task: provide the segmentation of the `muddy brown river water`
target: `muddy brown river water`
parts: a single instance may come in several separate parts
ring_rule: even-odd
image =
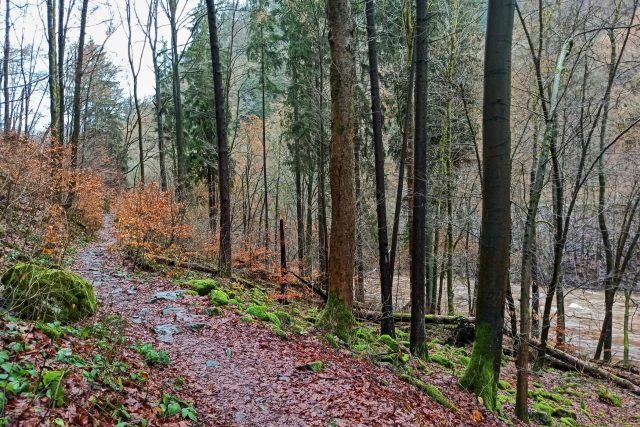
[[[567,291],[565,299],[566,325],[566,342],[572,346],[572,352],[585,357],[593,357],[599,336],[604,314],[604,290],[571,289]],[[630,359],[636,366],[640,366],[640,294],[633,293],[630,312],[629,351]],[[618,292],[616,298],[613,311],[613,361],[621,361],[623,357],[623,332],[624,298],[623,292]],[[407,311],[409,300],[409,276],[402,274],[394,278],[394,309],[400,311]],[[377,271],[367,273],[365,280],[365,301],[370,304],[379,305],[380,301],[379,286]],[[466,283],[457,282],[454,289],[456,311],[461,314],[468,314],[468,300]],[[519,286],[512,285],[516,308],[519,304]],[[554,339],[555,319],[555,315],[552,321],[551,339]],[[541,312],[544,304],[544,293],[541,291]],[[555,298],[552,315],[556,313]],[[443,301],[443,309],[446,309],[446,302]]]

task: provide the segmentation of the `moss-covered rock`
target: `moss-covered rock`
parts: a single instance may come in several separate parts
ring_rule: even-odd
[[[209,294],[214,290],[219,289],[220,287],[217,281],[213,279],[193,279],[186,282],[189,287],[196,292],[201,296],[205,296]]]
[[[92,285],[81,277],[69,271],[49,268],[33,263],[19,262],[12,267],[0,278],[3,288],[4,306],[20,317],[29,320],[39,320],[47,322],[58,320],[62,322],[70,322],[77,321],[94,314],[96,310],[96,297]]]
[[[218,289],[214,289],[210,294],[210,299],[213,304],[220,305],[225,305],[229,304],[229,298],[227,294],[223,291]]]
[[[555,409],[555,406],[545,402],[537,402],[534,404],[533,411],[536,412],[542,412],[546,413],[550,419]]]

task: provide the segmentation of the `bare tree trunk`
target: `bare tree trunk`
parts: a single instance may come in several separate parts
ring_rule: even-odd
[[[264,42],[263,28],[261,28],[261,39],[262,43],[261,50],[261,80],[262,102],[262,140],[263,174],[264,195],[263,196],[265,225],[264,234],[264,245],[265,249],[269,247],[269,222],[268,195],[267,172],[267,161],[266,138],[266,108],[265,93],[266,89],[265,76]]]
[[[353,114],[353,81],[355,73],[355,62],[353,50],[353,33],[350,0],[327,0],[327,16],[331,57],[331,119],[330,182],[332,203],[331,232],[328,271],[328,300],[323,313],[323,320],[325,325],[343,339],[347,339],[354,321],[352,310],[353,302],[353,280],[355,237],[355,219],[354,182],[353,169],[354,165],[353,142],[354,131]]]
[[[214,0],[206,0],[213,74],[215,97],[216,134],[218,145],[218,162],[220,205],[220,271],[223,276],[230,276],[231,272],[231,225],[229,183],[229,156],[227,144],[226,121],[223,94],[222,76],[220,58],[220,53],[217,33],[215,4]]]
[[[313,222],[312,218],[313,186],[314,171],[312,166],[309,170],[307,178],[307,194],[305,232],[305,252],[307,257],[307,261],[304,266],[303,272],[306,277],[311,277],[313,267],[312,262],[313,259],[311,255]]]
[[[73,104],[71,144],[72,155],[71,162],[72,168],[76,169],[78,162],[78,152],[80,129],[81,107],[81,91],[83,72],[84,48],[85,39],[88,4],[88,0],[83,0],[82,4],[80,26],[80,32],[78,44],[76,61],[74,79],[74,87]]]
[[[60,143],[59,136],[59,97],[60,95],[58,87],[57,48],[56,25],[56,7],[55,0],[47,0],[47,27],[48,49],[49,81],[51,130],[52,141],[55,145]]]
[[[321,280],[322,283],[326,278],[327,270],[328,248],[328,236],[326,210],[325,171],[325,152],[324,109],[324,66],[323,62],[324,56],[322,48],[322,41],[319,41],[318,58],[319,78],[318,82],[319,104],[319,141],[318,164],[318,228],[319,250],[319,265]],[[321,38],[324,39],[324,31]]]
[[[412,238],[410,243],[411,259],[410,281],[411,285],[411,305],[410,348],[414,356],[425,357],[427,353],[424,316],[425,308],[425,260],[425,233],[428,201],[426,196],[427,188],[427,116],[427,35],[428,31],[427,6],[427,0],[416,0],[415,58],[416,62],[415,70],[415,104],[414,175],[413,202],[413,215],[411,227]]]
[[[376,191],[376,209],[378,228],[378,247],[380,279],[382,311],[381,324],[381,333],[395,338],[395,329],[393,317],[392,288],[392,279],[390,267],[386,206],[386,196],[384,166],[385,158],[383,143],[382,126],[383,120],[380,94],[376,44],[377,36],[375,22],[374,0],[366,0],[365,5],[368,42],[369,69],[371,97],[371,105],[374,147]]]
[[[171,30],[171,54],[173,85],[173,92],[175,116],[176,138],[176,155],[177,159],[176,178],[176,193],[179,200],[182,200],[186,195],[186,165],[185,150],[183,113],[182,109],[179,64],[179,58],[177,49],[178,39],[176,17],[176,0],[169,0],[169,18]],[[222,110],[224,112],[224,99],[223,101]],[[219,172],[222,180],[222,171]],[[210,32],[214,31],[210,27]],[[218,97],[216,94],[216,103]],[[226,139],[224,143],[226,148]],[[225,139],[226,137],[226,128],[225,131]],[[213,42],[211,48],[213,50]],[[221,194],[221,202],[223,202]],[[220,82],[221,87],[223,82]],[[217,47],[219,54],[219,47]]]
[[[140,181],[143,187],[145,183],[144,146],[142,124],[142,116],[140,104],[138,96],[138,76],[140,71],[141,63],[138,64],[138,69],[136,70],[134,59],[132,27],[132,4],[131,0],[126,0],[126,12],[127,28],[128,44],[127,48],[128,56],[128,61],[132,77],[133,89],[133,97],[136,114],[136,123],[138,138],[139,163],[140,177]]]
[[[356,249],[355,266],[356,274],[355,297],[356,301],[361,302],[365,302],[364,269],[363,249],[362,236],[362,227],[361,218],[363,210],[362,206],[361,185],[360,157],[361,147],[360,124],[357,119],[354,132],[354,167],[356,203],[356,231]]]
[[[216,196],[216,182],[217,178],[215,168],[208,161],[207,167],[208,189],[208,200],[209,228],[214,236],[217,231],[217,222],[218,212]]]
[[[60,145],[64,145],[65,133],[65,118],[64,75],[64,66],[66,33],[64,0],[58,0],[58,7],[59,11],[58,22],[58,44],[57,49],[58,57],[57,64],[58,70],[57,74],[58,82],[58,96],[57,100],[59,104],[58,111],[58,137]]]
[[[150,16],[148,25],[149,31],[148,38],[152,55],[155,83],[155,89],[154,98],[156,121],[158,144],[158,154],[161,190],[166,192],[168,188],[167,175],[165,161],[165,140],[163,120],[163,112],[164,108],[162,98],[160,79],[160,70],[158,62],[157,39],[158,41],[158,2],[161,0],[152,0],[153,2],[149,12]],[[150,32],[150,24],[152,20],[154,30],[152,38]]]
[[[10,0],[6,0],[5,17],[5,37],[2,72],[3,78],[4,108],[4,131],[7,132],[11,130],[10,121],[9,83],[9,66],[10,44]]]
[[[391,252],[390,255],[390,274],[392,278],[395,268],[395,261],[397,253],[398,242],[403,190],[404,178],[409,139],[409,134],[411,130],[413,119],[413,97],[414,75],[414,68],[413,47],[410,53],[411,61],[407,88],[403,130],[400,163],[399,161],[398,181],[393,222]],[[430,301],[427,295],[427,308]]]
[[[489,0],[484,64],[483,155],[483,204],[476,320],[476,337],[470,361],[460,384],[482,397],[487,408],[495,408],[497,389],[502,357],[502,333],[504,317],[504,304],[509,271],[511,214],[510,198],[511,176],[511,142],[510,119],[511,87],[511,55],[514,8],[516,3],[512,0]]]

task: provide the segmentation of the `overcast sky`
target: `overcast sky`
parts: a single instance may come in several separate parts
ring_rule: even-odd
[[[127,55],[127,47],[126,4],[125,0],[90,0],[87,24],[87,42],[90,36],[99,46],[106,40],[105,48],[111,61],[122,69],[117,77],[124,91],[131,91],[131,75]],[[12,24],[11,33],[12,45],[17,48],[21,43],[32,44],[37,48],[40,44],[42,58],[37,66],[40,71],[47,71],[46,54],[46,6],[44,0],[12,0],[11,17]],[[134,14],[132,25],[132,34],[134,58],[142,60],[138,84],[138,92],[141,97],[151,96],[154,92],[155,82],[152,66],[151,53],[137,19]],[[199,0],[177,0],[179,17],[178,22],[179,32],[178,36],[179,50],[188,42],[193,8],[197,6]],[[67,42],[71,44],[76,42],[78,38],[81,0],[66,0],[67,5],[74,1],[73,10],[70,18]],[[144,25],[148,17],[148,0],[131,0],[133,6],[137,15]],[[163,8],[159,12],[160,39],[170,40],[170,32],[168,20]],[[41,108],[40,114],[48,116],[47,108]],[[2,25],[4,34],[4,8],[2,8]],[[110,28],[114,29],[111,35],[107,36]],[[48,100],[41,105],[48,105]]]

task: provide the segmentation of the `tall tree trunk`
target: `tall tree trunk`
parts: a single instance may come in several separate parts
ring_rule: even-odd
[[[296,205],[296,220],[297,242],[297,253],[299,274],[303,274],[302,270],[304,266],[305,258],[304,214],[303,202],[302,173],[302,160],[300,142],[301,138],[298,134],[293,142],[294,158],[293,162],[294,174]],[[297,74],[297,69],[294,65],[292,76],[292,87],[297,93],[299,84]],[[294,102],[293,109],[293,120],[295,124],[299,121],[299,107],[298,102]]]
[[[476,336],[470,361],[460,384],[482,397],[487,408],[495,408],[497,389],[502,357],[502,333],[504,317],[504,302],[508,280],[511,217],[510,204],[511,170],[511,142],[510,119],[511,89],[511,54],[514,10],[516,3],[512,0],[489,0],[484,65],[483,152],[482,221],[476,317]]]
[[[381,333],[395,338],[395,328],[393,316],[392,285],[392,279],[390,267],[386,206],[385,172],[384,170],[385,156],[383,144],[382,126],[383,120],[380,96],[376,43],[377,39],[375,20],[374,0],[365,0],[366,22],[368,41],[369,73],[370,77],[371,103],[375,165],[376,195],[376,209],[378,228],[378,249],[382,308],[381,325]]]
[[[158,142],[158,154],[161,190],[167,192],[168,186],[167,175],[165,161],[165,139],[163,121],[163,105],[160,78],[160,68],[158,62],[157,40],[158,38],[158,2],[161,0],[153,0],[153,10],[151,11],[154,29],[153,40],[149,34],[149,41],[152,55],[155,83],[154,101]]]
[[[229,156],[227,144],[225,105],[220,57],[220,51],[217,32],[215,4],[214,0],[206,0],[213,74],[215,98],[216,134],[218,145],[218,163],[220,206],[220,271],[223,276],[230,276],[231,272],[231,221],[229,185]]]
[[[303,272],[306,277],[311,277],[313,267],[311,253],[312,243],[313,219],[312,221],[313,187],[314,170],[312,166],[309,170],[307,178],[307,194],[305,230],[305,252],[307,256],[307,261],[304,266]]]
[[[66,33],[64,0],[58,0],[58,7],[59,11],[58,22],[58,44],[57,49],[58,57],[57,64],[58,70],[57,74],[58,82],[58,96],[57,100],[59,104],[58,109],[58,136],[60,145],[64,145],[65,133],[65,102],[64,91],[65,87],[64,80],[64,66]]]
[[[598,219],[599,227],[605,254],[606,278],[604,282],[605,288],[605,318],[603,324],[604,340],[602,340],[604,345],[604,355],[603,360],[608,363],[611,359],[612,311],[615,293],[612,279],[611,278],[614,271],[614,259],[613,248],[607,223],[605,211],[606,206],[606,189],[605,156],[603,155],[599,158],[598,165]],[[603,110],[600,130],[599,147],[601,152],[604,151],[608,121],[610,98],[611,93],[609,85],[604,97]],[[611,80],[615,77],[616,65],[616,42],[614,36],[613,30],[608,30],[610,45],[609,80]],[[600,342],[595,355],[595,359],[600,359]]]
[[[324,123],[324,59],[322,38],[319,42],[318,57],[319,79],[318,78],[319,108],[319,138],[318,161],[318,214],[319,264],[321,283],[325,282],[327,271],[328,247],[328,236],[326,210],[325,169],[325,159],[326,155]]]
[[[629,346],[629,337],[630,315],[630,306],[632,291],[632,287],[627,287],[624,291],[624,309],[623,332],[623,366],[626,368],[630,367]]]
[[[10,0],[6,0],[5,15],[5,38],[2,70],[3,82],[4,104],[4,120],[3,124],[5,133],[11,130],[10,121],[9,83],[9,66],[10,44]]]
[[[80,128],[81,110],[81,91],[83,72],[84,48],[85,39],[88,4],[88,0],[83,0],[81,10],[80,31],[78,44],[74,78],[74,85],[72,121],[71,148],[72,152],[71,163],[73,169],[77,168],[78,160],[78,152]]]
[[[397,252],[402,201],[404,178],[407,154],[409,142],[409,135],[412,131],[413,115],[413,97],[414,75],[414,66],[413,47],[410,53],[409,77],[407,87],[402,138],[401,155],[399,164],[398,179],[393,222],[391,251],[390,254],[390,274],[392,278],[395,268],[395,263]],[[427,308],[429,302],[427,300]]]
[[[353,119],[353,82],[355,74],[355,61],[353,49],[353,33],[350,0],[327,0],[327,15],[331,61],[330,85],[331,89],[331,144],[329,169],[332,205],[330,246],[328,268],[328,300],[323,313],[323,320],[325,325],[343,339],[347,339],[353,324],[353,280],[355,237],[355,212],[353,168],[354,164],[353,149],[354,126]]]
[[[424,313],[425,309],[425,260],[425,229],[428,203],[426,195],[427,187],[427,91],[428,78],[427,73],[427,36],[428,32],[427,5],[427,0],[416,0],[415,55],[415,111],[414,164],[413,215],[411,227],[412,238],[410,243],[411,259],[410,279],[411,295],[410,350],[416,356],[424,358],[427,354]]]
[[[57,48],[56,25],[56,5],[55,0],[47,0],[47,22],[48,54],[49,76],[50,106],[51,131],[52,141],[55,145],[60,143],[58,132],[59,130],[59,97],[60,95],[58,87]]]
[[[362,224],[361,219],[363,210],[361,193],[362,191],[361,181],[360,160],[361,147],[360,124],[357,119],[354,132],[354,167],[356,203],[356,250],[355,265],[356,273],[355,296],[356,301],[361,302],[365,302],[364,269],[363,249],[362,234]]]
[[[427,237],[425,246],[427,251],[426,258],[426,281],[427,293],[431,295],[433,304],[433,313],[440,313],[441,300],[438,283],[439,259],[440,233],[440,228],[437,226],[440,219],[440,211],[441,205],[438,199],[429,202],[432,209],[432,214],[426,228]]]
[[[138,77],[140,70],[140,63],[137,70],[136,69],[134,59],[132,25],[132,6],[132,0],[126,0],[126,11],[128,44],[127,48],[128,54],[128,61],[132,77],[133,89],[133,97],[136,114],[136,126],[138,138],[138,150],[140,177],[140,182],[144,187],[145,181],[144,148],[142,124],[142,115],[141,108],[138,96]]]
[[[261,39],[262,44],[261,49],[261,80],[262,102],[262,140],[263,174],[264,195],[263,196],[265,222],[264,245],[265,249],[269,249],[269,220],[267,175],[267,161],[266,138],[266,103],[265,98],[266,84],[264,50],[264,43],[263,29],[261,29]]]
[[[207,176],[208,198],[208,205],[209,227],[210,232],[214,235],[217,233],[217,226],[218,214],[216,196],[216,187],[217,177],[216,173],[215,168],[211,161],[207,161]]]
[[[171,55],[174,105],[175,115],[176,141],[176,193],[179,200],[183,200],[186,195],[186,165],[183,115],[181,97],[181,85],[179,69],[179,59],[177,47],[178,43],[178,36],[176,18],[177,20],[176,0],[169,0],[169,18],[171,30]],[[224,112],[224,100],[221,100],[222,104],[221,111]],[[225,135],[224,145],[226,150],[226,129],[224,129]],[[208,10],[209,21],[212,12]],[[216,47],[219,56],[219,48],[216,41]],[[214,48],[212,40],[211,45],[212,53]],[[217,32],[217,28],[215,31],[210,28],[210,32]],[[216,91],[216,104],[218,97]],[[220,177],[222,178],[222,171],[220,171]],[[215,21],[215,9],[213,17]],[[214,81],[215,79],[215,69],[214,71]],[[219,96],[222,97],[222,91]],[[226,117],[223,122],[226,123]],[[221,254],[221,263],[222,261],[222,252]],[[222,86],[221,80],[219,85]],[[221,194],[221,202],[223,202]]]

